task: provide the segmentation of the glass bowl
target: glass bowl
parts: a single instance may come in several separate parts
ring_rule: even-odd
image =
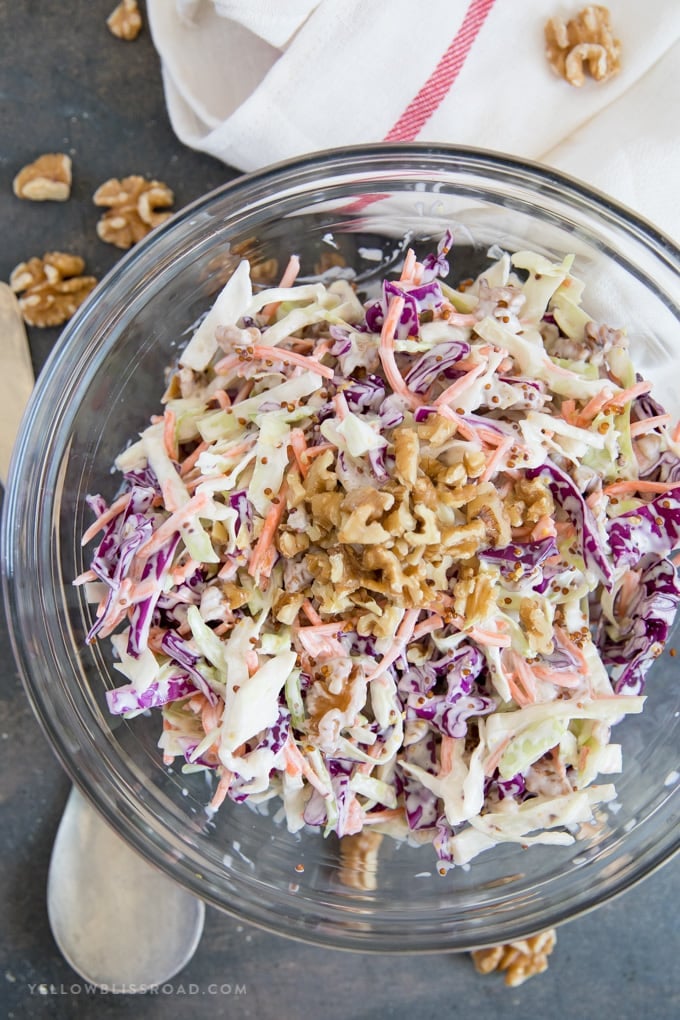
[[[152,862],[210,904],[281,934],[339,948],[386,951],[462,950],[525,936],[562,922],[620,893],[668,859],[678,846],[677,749],[680,686],[674,661],[666,654],[653,667],[644,715],[624,720],[615,731],[625,757],[615,810],[606,812],[570,847],[500,847],[441,877],[433,850],[383,840],[374,888],[355,888],[343,881],[337,841],[310,830],[293,836],[275,819],[228,800],[211,821],[204,810],[211,794],[203,774],[187,775],[163,765],[158,748],[160,716],[114,719],[107,713],[104,691],[117,684],[107,643],[85,645],[93,611],[72,581],[87,565],[80,537],[91,518],[83,496],[99,491],[110,500],[119,484],[111,469],[114,457],[158,409],[164,372],[238,260],[246,252],[263,282],[271,284],[292,251],[301,254],[303,277],[325,271],[339,251],[365,288],[400,261],[407,243],[428,251],[448,226],[455,235],[453,275],[461,280],[487,265],[490,245],[576,255],[575,273],[587,281],[587,307],[597,318],[628,330],[640,370],[656,383],[658,398],[678,415],[680,251],[653,227],[583,185],[550,170],[489,152],[440,146],[366,146],[319,154],[241,178],[186,208],[120,261],[68,325],[38,381],[16,447],[4,516],[3,551],[7,609],[17,658],[33,708],[61,761],[81,790],[126,840]]]

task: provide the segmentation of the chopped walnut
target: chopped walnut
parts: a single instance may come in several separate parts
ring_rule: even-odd
[[[85,261],[77,256],[59,252],[45,253],[42,259],[34,257],[14,268],[10,277],[10,286],[15,293],[20,294],[19,303],[24,319],[28,325],[39,327],[60,326],[70,318],[98,282],[94,277],[81,275],[85,267]]]
[[[575,17],[566,22],[560,17],[553,17],[545,25],[546,56],[552,68],[573,86],[581,87],[585,80],[585,67],[595,81],[605,81],[620,71],[620,41],[613,38],[609,11],[605,6],[589,5],[581,10]]]
[[[149,181],[137,174],[121,179],[112,178],[99,187],[93,197],[94,204],[109,209],[100,219],[97,225],[97,233],[101,240],[126,250],[142,239],[155,227],[169,218],[173,213],[156,211],[172,206],[174,199],[173,193],[167,185],[155,180]]]
[[[542,478],[538,477],[533,479],[521,478],[514,483],[511,495],[506,502],[506,509],[514,526],[521,524],[535,524],[543,517],[552,515],[554,511],[554,501],[550,490]]]
[[[112,34],[125,41],[132,41],[138,37],[142,27],[142,18],[138,6],[137,0],[122,0],[107,18],[107,25]]]
[[[408,428],[399,428],[394,431],[395,448],[396,476],[404,485],[414,487],[418,475],[419,461],[419,441],[417,432]]]
[[[546,601],[538,596],[531,598],[521,598],[519,612],[520,621],[525,630],[530,649],[535,652],[550,654],[554,648],[552,633],[553,628],[545,612]]]
[[[381,834],[367,829],[356,834],[345,836],[340,840],[340,867],[338,873],[339,879],[345,886],[363,891],[370,891],[377,888],[378,853],[383,838]]]
[[[15,177],[13,183],[14,194],[19,198],[35,201],[66,201],[70,196],[72,177],[70,156],[60,153],[47,153],[39,157],[33,162],[23,167]]]
[[[385,511],[390,509],[394,502],[394,498],[391,494],[379,491],[371,487],[363,487],[345,495],[342,504],[342,510],[347,513],[338,532],[338,541],[342,543],[373,544],[384,542],[390,538],[389,532],[385,530],[376,518],[380,518]]]
[[[511,987],[517,987],[529,978],[545,971],[548,966],[548,957],[553,950],[556,943],[556,929],[550,929],[538,935],[507,944],[473,951],[471,955],[476,969],[481,974],[488,974],[494,971],[505,971],[505,984]]]
[[[452,438],[457,432],[457,427],[455,423],[439,414],[436,414],[428,417],[425,421],[418,424],[417,429],[418,434],[421,440],[432,446],[442,446]]]
[[[493,578],[489,575],[481,572],[471,576],[466,576],[454,585],[454,608],[456,612],[463,616],[467,625],[477,625],[483,622],[493,615],[496,605]]]
[[[496,490],[492,492],[485,492],[475,497],[468,502],[466,508],[468,523],[482,521],[485,529],[487,539],[494,547],[505,547],[512,539],[509,521],[502,502]]]

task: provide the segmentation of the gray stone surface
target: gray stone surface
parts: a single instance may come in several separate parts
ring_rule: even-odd
[[[195,958],[173,982],[154,996],[104,995],[86,989],[59,954],[50,934],[45,908],[45,886],[51,845],[69,786],[34,721],[19,682],[3,622],[0,627],[0,654],[4,669],[0,692],[0,1016],[11,1018],[149,1017],[167,1020],[224,1016],[276,1020],[319,1015],[326,1020],[439,1019],[458,1013],[484,1020],[495,1017],[545,1017],[558,1012],[565,1017],[667,1020],[680,1015],[677,908],[680,873],[676,862],[610,904],[561,928],[549,972],[512,991],[496,977],[479,978],[467,956],[364,957],[305,946],[241,924],[210,910],[205,935]],[[110,176],[140,173],[163,178],[176,190],[177,208],[236,175],[216,161],[184,149],[173,136],[164,110],[158,62],[147,30],[131,45],[112,38],[104,21],[116,0],[0,1],[0,279],[6,280],[15,263],[55,247],[84,254],[90,271],[100,276],[120,255],[96,239],[97,212],[90,199],[96,186]],[[12,196],[11,181],[17,169],[43,151],[70,151],[74,161],[74,195],[67,205],[23,203]],[[36,370],[41,367],[57,335],[57,330],[32,331],[31,344]]]

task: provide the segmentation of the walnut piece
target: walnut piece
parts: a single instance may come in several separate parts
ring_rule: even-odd
[[[71,170],[71,160],[68,155],[60,153],[47,153],[40,156],[33,162],[23,167],[15,177],[13,183],[13,191],[17,197],[33,201],[67,201],[70,195],[72,177]]]
[[[344,836],[340,842],[340,868],[338,872],[339,880],[347,887],[357,889],[361,891],[369,891],[377,889],[377,872],[379,847],[383,839],[383,835],[365,828],[362,832],[352,835]]]
[[[10,288],[19,295],[19,303],[25,322],[32,326],[41,327],[58,326],[69,320],[97,283],[94,277],[81,275],[85,267],[84,260],[78,256],[60,252],[48,252],[42,258],[34,257],[14,268],[10,277]]]
[[[107,18],[107,25],[111,33],[122,40],[129,41],[136,39],[142,29],[142,18],[138,7],[137,0],[122,0]]]
[[[585,80],[585,68],[595,81],[604,81],[619,72],[621,44],[619,40],[613,38],[610,21],[610,12],[605,6],[589,5],[581,10],[576,16],[565,23],[561,17],[553,17],[546,24],[544,29],[547,59],[554,70],[573,86],[581,87]]]
[[[494,971],[505,971],[505,984],[511,987],[517,987],[529,978],[545,971],[548,966],[548,958],[556,943],[556,933],[554,928],[530,938],[503,945],[473,951],[471,955],[476,969],[480,974],[488,974]]]
[[[175,199],[173,193],[167,185],[156,180],[149,181],[138,175],[133,175],[120,179],[112,178],[98,188],[93,197],[94,204],[108,209],[97,223],[97,233],[101,240],[126,250],[144,238],[152,229],[169,218],[173,213],[156,211],[171,207]]]

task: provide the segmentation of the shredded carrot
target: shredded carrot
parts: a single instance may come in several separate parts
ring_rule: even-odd
[[[580,427],[586,427],[592,420],[607,404],[613,395],[610,387],[605,387],[591,398],[577,415],[575,424]]]
[[[196,447],[182,462],[180,468],[180,475],[185,476],[194,468],[200,455],[207,449],[209,444],[205,441],[201,441]]]
[[[409,248],[405,257],[400,277],[400,282],[410,281],[413,276],[417,262],[416,256],[413,249]]]
[[[642,395],[650,392],[652,388],[651,382],[643,380],[629,388],[621,391],[612,396],[603,409],[605,410],[615,407],[622,407],[627,403]]]
[[[633,438],[650,432],[663,425],[668,424],[671,420],[671,414],[660,414],[662,415],[653,416],[630,424],[630,433]]]
[[[503,461],[512,448],[514,444],[513,438],[508,436],[499,444],[494,452],[488,457],[485,469],[480,477],[479,482],[487,482],[501,467]]]
[[[300,751],[290,733],[283,749],[283,753],[286,773],[291,777],[295,777],[301,774],[305,776],[312,786],[325,798],[329,796],[329,791],[324,785],[309,764]]]
[[[576,526],[569,522],[555,521],[555,528],[559,536],[567,540],[574,537],[577,533]]]
[[[557,532],[554,520],[548,515],[544,515],[536,523],[530,533],[533,541],[538,541],[550,537],[557,537]]]
[[[135,555],[136,559],[147,558],[159,550],[184,524],[189,522],[208,506],[209,496],[203,492],[192,496],[188,503],[176,511],[168,518],[160,526],[147,542],[140,547]]]
[[[534,674],[525,659],[516,652],[512,651],[510,654],[511,660],[514,666],[516,680],[520,682],[526,694],[529,703],[535,703],[537,694]]]
[[[308,447],[304,453],[303,461],[307,462],[329,449],[336,449],[335,445],[329,442],[325,442],[314,446]]]
[[[166,451],[171,460],[177,461],[179,459],[178,444],[176,433],[176,415],[170,408],[166,408],[163,417],[164,421],[163,438]]]
[[[200,563],[190,558],[181,565],[176,567],[171,571],[170,575],[174,584],[178,586],[182,584],[187,579],[193,575],[200,566]]]
[[[343,393],[340,391],[333,397],[333,403],[336,413],[336,415],[341,422],[345,420],[350,412],[346,399]]]
[[[366,813],[363,820],[364,826],[369,825],[383,824],[383,823],[403,818],[404,814],[402,809],[386,809],[382,811],[370,812]]]
[[[603,490],[604,493],[610,495],[620,495],[638,492],[659,493],[664,493],[680,487],[680,482],[672,482],[668,483],[638,480],[625,480],[613,483],[607,486]]]
[[[680,420],[675,426],[672,431],[671,436],[672,440],[676,443],[680,443]]]
[[[443,776],[450,774],[454,763],[454,755],[456,743],[456,738],[446,735],[442,735],[440,747],[440,775]]]
[[[247,351],[254,359],[263,360],[269,365],[278,361],[296,366],[320,375],[327,379],[334,379],[334,370],[311,357],[296,353],[291,350],[263,345],[255,345]]]
[[[319,625],[323,623],[322,619],[314,607],[309,599],[305,599],[302,605],[302,610],[312,624]],[[340,630],[340,627],[336,628]]]
[[[475,315],[471,313],[462,313],[457,311],[452,305],[448,308],[444,310],[443,319],[449,324],[462,327],[470,327],[476,325],[477,319]]]
[[[402,653],[405,646],[412,637],[420,609],[408,609],[404,615],[396,631],[392,646],[383,656],[380,661],[366,680],[371,681],[382,675]]]
[[[541,665],[531,667],[535,676],[540,680],[551,682],[558,686],[569,688],[574,688],[580,686],[583,682],[583,677],[579,674],[568,671],[562,671]]]
[[[304,455],[307,450],[307,443],[304,431],[300,428],[293,428],[290,433],[290,443],[293,453],[295,461],[300,472],[301,477],[305,478],[308,472],[309,468],[307,461]]]
[[[214,364],[214,370],[216,375],[230,376],[243,365],[243,361],[240,355],[234,354],[229,354]]]
[[[162,483],[161,488],[162,495],[165,508],[171,512],[174,512],[180,508],[181,504],[176,501],[172,482],[168,479]]]
[[[526,707],[531,703],[530,699],[521,687],[517,684],[514,673],[510,672],[506,672],[504,675],[513,698],[520,707]]]
[[[493,752],[485,759],[483,767],[484,775],[488,777],[492,776],[513,736],[509,735],[503,739]]]
[[[219,405],[221,410],[228,410],[231,406],[231,401],[226,391],[222,389],[218,389],[213,393],[213,397]]]
[[[618,617],[625,616],[633,598],[637,592],[640,580],[640,573],[630,568],[623,577],[621,583],[618,595],[617,606],[617,613]]]
[[[231,771],[224,769],[219,780],[214,794],[210,802],[210,808],[214,810],[221,806],[226,797],[234,777],[234,775]]]
[[[375,741],[377,742],[366,749],[366,754],[370,757],[375,759],[379,757],[382,752],[383,746],[382,741]],[[362,762],[357,766],[356,771],[363,775],[370,775],[377,763],[377,761],[373,761],[369,762]]]
[[[235,577],[239,566],[237,559],[233,558],[231,559],[227,559],[216,575],[222,580],[230,580]]]
[[[90,582],[98,580],[98,578],[94,571],[89,569],[80,574],[74,579],[72,583],[77,586]]]
[[[444,626],[444,622],[441,616],[435,612],[426,620],[417,625],[413,630],[412,639],[417,640],[426,635]]]
[[[511,638],[504,634],[490,631],[476,627],[472,627],[468,632],[469,636],[479,644],[491,647],[509,647],[511,644]]]
[[[242,387],[237,392],[232,402],[232,406],[237,404],[246,399],[249,395],[254,385],[254,379],[250,379],[245,381]]]
[[[397,366],[394,348],[394,335],[400,320],[404,305],[404,298],[400,296],[394,296],[390,301],[381,332],[379,351],[379,356],[387,379],[394,392],[399,394],[405,398],[412,408],[420,405],[420,399],[407,386]]]
[[[277,529],[281,521],[286,508],[287,484],[285,480],[278,494],[277,502],[273,502],[265,518],[263,527],[249,560],[248,567],[248,573],[257,580],[261,575],[269,576],[271,565],[266,563],[265,555],[272,545]]]
[[[291,255],[279,283],[279,288],[283,288],[292,287],[300,271],[300,261],[298,255]],[[271,302],[262,309],[262,314],[267,320],[271,320],[280,306],[280,302]]]
[[[440,394],[434,401],[434,406],[438,407],[442,404],[447,404],[455,399],[459,399],[461,395],[467,390],[471,383],[483,373],[487,367],[487,363],[483,362],[476,365],[455,381]]]
[[[224,703],[220,701],[214,705],[204,696],[204,702],[201,711],[201,724],[206,735],[210,733],[219,725],[221,712],[224,707]]]
[[[125,493],[116,499],[95,521],[84,533],[80,544],[85,545],[90,542],[95,535],[126,509],[131,499],[131,493]]]
[[[680,566],[680,552],[676,552],[671,558],[671,562],[676,566]]]

